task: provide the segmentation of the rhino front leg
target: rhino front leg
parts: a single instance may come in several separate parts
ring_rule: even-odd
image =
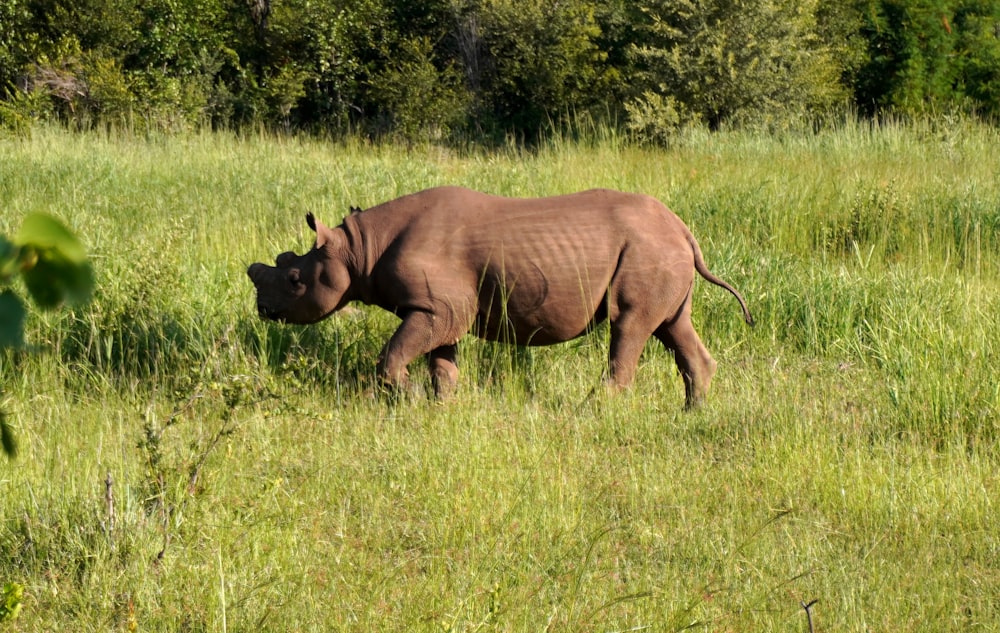
[[[440,320],[431,312],[413,311],[403,316],[402,322],[380,353],[377,371],[378,377],[384,384],[393,389],[403,389],[407,385],[409,374],[407,367],[418,356],[428,353],[435,384],[435,391],[439,392],[439,381],[443,386],[449,381],[453,384],[457,378],[457,366],[455,362],[455,350],[448,351],[449,346],[454,348],[454,344],[441,345],[448,337],[440,326]],[[458,337],[452,336],[452,341]]]

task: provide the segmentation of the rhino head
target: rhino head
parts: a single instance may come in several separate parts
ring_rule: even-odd
[[[310,324],[321,320],[340,308],[350,300],[351,277],[346,262],[346,239],[342,230],[329,228],[320,223],[311,213],[306,216],[307,224],[317,234],[313,248],[302,256],[289,251],[278,255],[274,267],[257,262],[249,266],[247,274],[256,288],[258,313],[263,318],[295,324]]]

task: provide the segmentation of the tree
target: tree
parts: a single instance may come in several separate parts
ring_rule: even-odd
[[[628,109],[634,117],[659,111],[672,119],[667,125],[700,120],[715,128],[724,123],[780,124],[830,107],[845,95],[838,81],[838,70],[830,51],[818,35],[816,14],[819,0],[641,0],[636,4],[639,35],[633,49],[639,92]],[[654,126],[655,122],[633,120],[633,127]]]
[[[408,141],[445,138],[452,130],[462,127],[466,120],[471,99],[465,87],[461,73],[453,64],[448,64],[441,70],[434,64],[432,43],[426,37],[406,42],[399,52],[371,82],[370,93],[375,105],[382,113],[384,123],[388,131]]]
[[[456,38],[461,44],[463,66],[478,100],[480,120],[490,127],[489,119],[502,131],[517,131],[533,138],[550,122],[559,120],[568,114],[601,107],[620,76],[607,66],[607,54],[597,45],[602,32],[596,18],[596,3],[583,0],[556,3],[543,0],[468,0],[458,13]]]
[[[953,17],[953,29],[958,39],[956,48],[962,65],[961,82],[961,90],[976,109],[995,117],[1000,115],[1000,4],[992,0],[967,0],[960,3]]]
[[[28,63],[31,57],[30,42],[37,39],[37,35],[25,33],[28,20],[30,15],[21,0],[7,0],[0,4],[0,97],[10,94],[15,85],[22,67]]]
[[[285,78],[296,77],[302,94],[288,111],[291,122],[301,127],[319,126],[328,131],[344,132],[350,129],[354,121],[376,114],[365,94],[372,79],[385,64],[398,39],[389,11],[381,0],[334,0],[323,2],[308,0],[290,0],[272,5],[269,31],[266,46],[255,59],[253,67],[257,69],[261,89],[274,98],[281,89],[272,81],[284,67]],[[246,54],[241,50],[241,60]]]
[[[867,44],[868,59],[859,70],[855,90],[856,99],[862,110],[871,115],[883,110],[911,113],[944,108],[958,108],[996,114],[1000,111],[1000,4],[986,0],[877,0],[863,13],[864,19],[860,31]]]

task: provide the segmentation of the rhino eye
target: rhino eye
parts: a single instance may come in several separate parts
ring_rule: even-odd
[[[291,285],[296,288],[302,285],[302,282],[300,278],[300,272],[297,270],[291,270],[288,275],[288,279]]]

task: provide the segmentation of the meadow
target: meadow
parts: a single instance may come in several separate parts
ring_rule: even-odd
[[[0,458],[0,581],[22,585],[21,612],[0,631],[809,631],[1000,631],[1000,380],[1000,132],[967,121],[942,119],[915,123],[853,124],[814,134],[685,133],[666,149],[640,149],[610,133],[554,140],[536,149],[461,150],[220,134],[144,138],[43,129],[0,140],[0,233],[11,234],[29,211],[46,211],[64,220],[86,244],[96,271],[96,295],[86,307],[31,315],[26,331],[32,350],[0,354],[0,402],[21,441],[17,459]],[[750,330],[729,293],[702,281],[695,285],[694,323],[720,367],[706,403],[685,413],[682,385],[669,352],[649,343],[632,390],[615,396],[599,388],[606,364],[607,327],[565,345],[525,350],[465,339],[461,346],[462,386],[448,403],[428,400],[426,373],[414,365],[415,393],[393,402],[377,396],[373,365],[396,317],[360,305],[306,329],[258,320],[246,266],[311,244],[306,211],[335,226],[352,205],[367,206],[438,184],[458,184],[506,195],[531,197],[604,187],[654,194],[682,217],[699,240],[710,268],[742,291],[758,324]]]

